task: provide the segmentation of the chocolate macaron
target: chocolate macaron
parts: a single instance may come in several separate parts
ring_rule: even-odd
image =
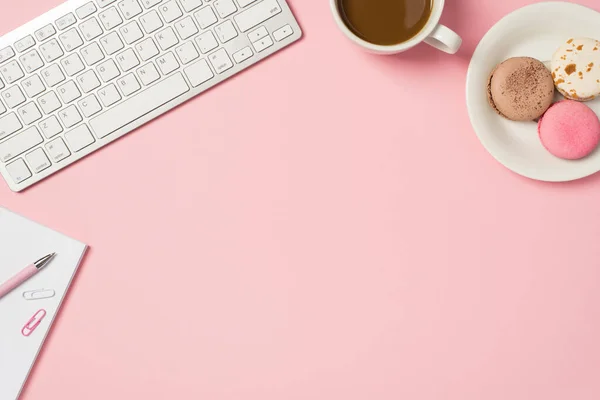
[[[551,106],[554,95],[554,83],[551,73],[541,61],[528,57],[515,57],[500,63],[491,73],[488,80],[487,94],[489,103],[499,115],[514,121],[530,121],[538,119]]]

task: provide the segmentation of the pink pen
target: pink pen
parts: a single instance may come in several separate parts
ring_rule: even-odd
[[[4,297],[7,294],[27,280],[37,273],[41,269],[47,265],[52,259],[56,253],[52,253],[44,257],[30,265],[26,267],[21,271],[0,286],[0,298]]]

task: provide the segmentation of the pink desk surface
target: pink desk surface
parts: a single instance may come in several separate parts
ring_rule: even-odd
[[[402,56],[385,58],[362,54],[337,31],[325,0],[290,0],[305,33],[304,39],[276,56],[20,195],[0,184],[0,204],[87,242],[92,246],[21,399],[99,400],[114,399],[306,400],[360,399],[463,400],[597,400],[600,393],[600,175],[567,184],[544,184],[522,178],[501,167],[480,145],[469,123],[463,92],[469,58],[484,33],[502,16],[530,1],[448,0],[442,21],[463,35],[466,44],[458,56],[445,55],[424,45]],[[4,32],[59,4],[59,0],[3,2],[0,22]],[[596,0],[580,1],[592,7]]]

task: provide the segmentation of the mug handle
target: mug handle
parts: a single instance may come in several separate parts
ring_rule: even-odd
[[[455,54],[459,49],[462,43],[462,38],[456,33],[450,29],[443,25],[438,24],[432,32],[424,41],[428,44],[440,50],[450,54]]]

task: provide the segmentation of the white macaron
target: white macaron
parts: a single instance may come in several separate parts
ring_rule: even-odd
[[[589,38],[573,38],[566,41],[555,53],[551,62],[551,70],[555,86],[566,98],[579,101],[587,101],[596,98],[600,93],[600,41]]]

